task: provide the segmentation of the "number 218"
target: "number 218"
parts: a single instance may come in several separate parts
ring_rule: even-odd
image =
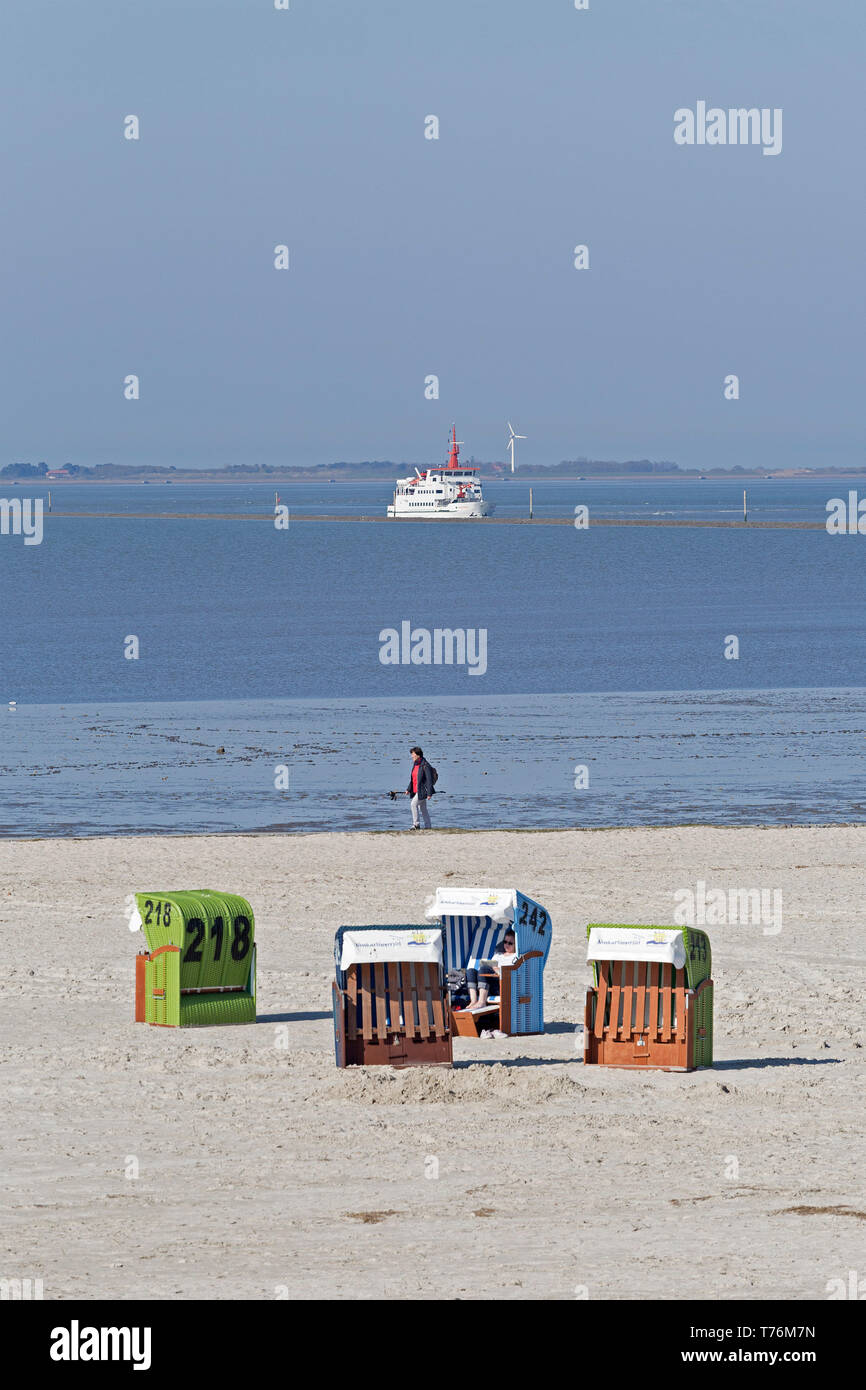
[[[201,918],[191,918],[185,925],[186,935],[190,940],[183,958],[183,963],[200,963],[203,958],[202,946],[205,938],[206,930],[206,923]],[[233,920],[230,948],[232,960],[242,961],[248,953],[250,948],[251,922],[247,916],[236,916]],[[213,961],[218,964],[222,957],[224,938],[224,919],[218,915],[213,921],[209,938],[213,946]]]

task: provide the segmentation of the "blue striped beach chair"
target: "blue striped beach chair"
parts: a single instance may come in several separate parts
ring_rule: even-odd
[[[544,1032],[543,973],[551,945],[551,920],[545,908],[516,889],[500,890],[440,887],[426,913],[428,919],[438,921],[444,931],[445,970],[478,968],[481,961],[491,959],[507,927],[515,931],[516,956],[514,964],[501,967],[499,996],[491,995],[485,1012],[452,1011],[452,1028],[462,1036],[478,1037],[482,1029],[496,1028],[509,1035],[539,1034]]]

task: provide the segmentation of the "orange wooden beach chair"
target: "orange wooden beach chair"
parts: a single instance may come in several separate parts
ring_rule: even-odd
[[[332,988],[336,1063],[339,1068],[354,1065],[389,1065],[397,1067],[452,1064],[452,1031],[446,992],[442,932],[440,928],[404,926],[344,927],[339,928],[335,941],[336,978]]]
[[[620,924],[589,924],[587,958],[593,969],[594,984],[587,990],[584,1029],[584,1062],[635,1068],[655,1068],[686,1071],[713,1065],[713,988],[710,945],[706,934],[692,928],[639,926]]]

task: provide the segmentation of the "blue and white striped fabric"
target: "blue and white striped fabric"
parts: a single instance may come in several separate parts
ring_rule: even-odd
[[[491,924],[489,919],[484,919],[485,925],[478,927],[475,932],[470,945],[467,967],[477,969],[482,960],[490,960],[496,952],[496,948],[505,933],[505,928],[501,923]]]
[[[465,968],[468,960],[469,948],[473,932],[478,923],[478,919],[459,916],[447,916],[442,919],[444,934],[444,953],[446,970]]]
[[[469,968],[477,969],[480,960],[491,958],[505,933],[506,924],[501,923],[493,924],[489,917],[467,916],[447,916],[442,919],[444,934],[444,949],[446,969]]]

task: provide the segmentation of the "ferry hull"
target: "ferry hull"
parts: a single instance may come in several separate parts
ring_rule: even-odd
[[[495,509],[495,505],[487,502],[456,503],[438,508],[399,509],[392,504],[387,507],[387,517],[397,519],[477,519],[492,515]]]

